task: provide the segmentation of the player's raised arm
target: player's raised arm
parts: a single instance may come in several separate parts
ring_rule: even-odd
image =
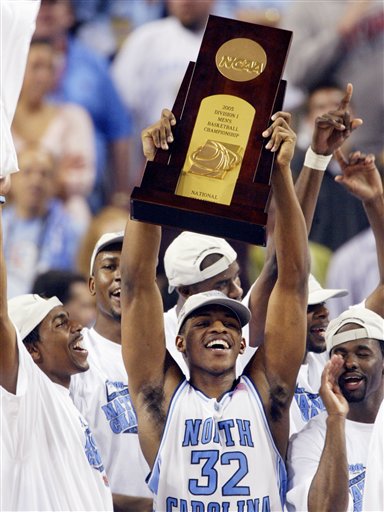
[[[375,163],[374,154],[366,155],[360,152],[353,152],[348,158],[344,156],[340,149],[334,152],[341,168],[342,174],[334,178],[351,193],[361,200],[368,218],[375,239],[379,273],[379,281],[378,285],[366,299],[366,307],[384,317],[384,203],[383,182]]]
[[[8,315],[7,294],[7,274],[3,246],[2,215],[3,201],[0,207],[0,333],[0,348],[1,352],[0,363],[0,385],[10,392],[15,394],[16,390],[18,367],[18,351],[16,341],[16,333]],[[4,201],[10,185],[10,177],[5,178],[0,178],[0,195]]]
[[[251,364],[247,369],[249,374],[254,381],[261,395],[267,414],[271,430],[280,453],[284,456],[288,439],[288,413],[295,386],[298,370],[304,357],[306,332],[307,283],[309,270],[309,261],[306,224],[295,192],[290,168],[296,137],[284,118],[278,117],[271,126],[272,136],[266,147],[276,152],[275,166],[272,178],[272,187],[276,208],[276,216],[274,234],[278,271],[278,277],[269,300],[266,321],[264,344],[258,349]]]
[[[166,350],[163,317],[163,304],[161,294],[156,282],[156,270],[161,237],[161,230],[160,226],[129,220],[126,227],[121,257],[121,293],[122,315],[122,353],[129,380],[130,393],[138,416],[140,442],[145,456],[150,466],[153,464],[160,441],[169,402],[175,388],[182,378],[181,372]],[[162,120],[143,132],[143,148],[152,160],[157,147],[154,138],[158,135],[160,140],[167,136],[161,127],[163,122],[168,125],[168,117],[162,116]]]

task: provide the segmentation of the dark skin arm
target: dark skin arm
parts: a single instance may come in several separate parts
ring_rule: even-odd
[[[308,512],[321,512],[346,511],[348,507],[348,482],[349,478],[345,434],[345,422],[349,408],[347,401],[341,392],[337,382],[342,370],[344,362],[340,355],[333,355],[324,368],[322,375],[320,394],[328,414],[327,421],[327,429],[325,442],[318,468],[311,484],[308,496]]]
[[[346,141],[352,132],[362,124],[362,120],[358,118],[352,118],[349,109],[353,91],[352,84],[348,84],[343,98],[337,110],[324,114],[316,119],[311,145],[313,151],[320,155],[330,155]],[[266,312],[269,297],[277,278],[277,269],[275,248],[273,236],[268,237],[268,248],[265,263],[259,277],[253,285],[251,290],[250,303],[252,318],[250,325],[250,346],[258,346],[263,342]],[[304,215],[308,233],[311,228],[315,209],[323,178],[325,172],[303,166],[295,185],[296,193]],[[282,117],[290,124],[290,115],[279,111],[271,118]],[[270,137],[270,128],[262,134],[266,137]]]
[[[279,115],[271,126],[271,140],[267,147],[276,152],[275,165],[272,177],[272,188],[276,205],[275,238],[277,265],[279,269],[278,277],[269,299],[265,326],[264,341],[247,366],[245,372],[254,382],[262,399],[271,431],[280,454],[285,457],[288,440],[289,422],[289,407],[294,391],[298,371],[304,355],[306,334],[306,323],[307,291],[309,267],[309,259],[306,224],[295,193],[290,166],[295,146],[296,136],[283,117]]]
[[[1,284],[0,289],[0,348],[1,352],[0,363],[0,385],[10,393],[16,393],[18,367],[19,363],[18,350],[16,340],[16,333],[8,315],[7,294],[7,274],[3,248],[2,215],[2,210],[3,206],[0,206],[0,280]],[[0,195],[6,195],[9,190],[10,184],[10,176],[6,178],[0,178]]]

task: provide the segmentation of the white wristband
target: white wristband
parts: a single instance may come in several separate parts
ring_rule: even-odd
[[[321,171],[325,171],[331,159],[332,159],[332,155],[319,155],[314,152],[310,145],[305,156],[304,166],[313,169]]]

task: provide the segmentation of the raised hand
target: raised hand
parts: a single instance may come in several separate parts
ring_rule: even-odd
[[[334,354],[325,366],[322,375],[321,380],[320,395],[327,410],[328,416],[335,415],[347,417],[349,406],[347,401],[343,395],[338,384],[338,379],[342,371],[344,362],[342,356]]]
[[[167,109],[163,109],[161,115],[161,119],[152,125],[142,131],[141,136],[143,152],[147,160],[151,161],[154,159],[157,149],[160,148],[167,151],[169,148],[168,144],[173,142],[172,128],[171,127],[176,125],[176,119],[172,112]]]
[[[348,110],[353,92],[353,88],[352,84],[348,83],[345,94],[338,107],[337,110],[329,112],[321,116],[316,118],[314,131],[311,144],[312,150],[319,155],[331,155],[336,149],[340,148],[345,141],[355,129],[364,124],[361,118],[352,118]]]
[[[346,188],[351,193],[364,202],[368,202],[377,198],[383,195],[383,185],[380,174],[375,164],[375,158],[373,154],[366,155],[358,151],[351,153],[347,159],[339,148],[333,153],[340,166],[342,174],[335,177],[335,180]]]
[[[274,114],[271,118],[273,122],[261,135],[266,138],[271,137],[265,147],[272,152],[277,152],[277,156],[275,162],[277,165],[284,166],[289,166],[293,156],[296,140],[296,133],[290,128],[291,114],[280,111]]]

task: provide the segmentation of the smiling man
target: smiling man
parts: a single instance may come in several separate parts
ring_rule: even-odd
[[[46,300],[39,296],[30,294],[16,297],[7,302],[7,282],[0,228],[0,351],[0,386],[2,414],[1,443],[1,507],[5,510],[64,510],[105,511],[112,510],[112,498],[103,464],[87,422],[76,408],[70,398],[68,389],[72,375],[88,371],[87,352],[84,348],[80,324],[71,321],[61,302],[55,297]],[[0,190],[4,195],[3,184],[0,180]]]
[[[84,343],[89,353],[89,371],[72,379],[71,388],[71,395],[75,404],[87,419],[92,429],[107,471],[115,508],[127,512],[152,512],[152,503],[151,494],[145,482],[149,469],[140,449],[137,431],[137,418],[131,401],[127,375],[121,353],[121,306],[120,299],[121,285],[120,262],[124,232],[104,233],[95,245],[90,262],[89,290],[96,300],[96,319],[94,327],[83,329]]]
[[[269,299],[264,341],[248,364],[239,380],[236,379],[236,360],[246,347],[241,328],[250,320],[250,312],[245,305],[217,290],[192,294],[185,302],[179,314],[176,340],[177,348],[184,356],[190,371],[190,380],[186,380],[180,368],[166,350],[162,298],[156,282],[156,269],[161,236],[161,227],[133,221],[127,223],[121,260],[122,352],[129,379],[131,397],[137,414],[140,443],[152,472],[148,482],[154,494],[154,511],[173,512],[188,510],[210,511],[283,510],[285,497],[285,471],[284,464],[289,432],[289,408],[295,388],[297,373],[304,356],[306,325],[307,289],[309,262],[306,228],[303,215],[295,193],[290,167],[296,136],[281,116],[271,124],[271,138],[266,147],[276,154],[272,185],[276,206],[275,242],[279,271],[277,280]]]
[[[323,372],[320,394],[327,411],[313,418],[300,432],[292,437],[288,454],[289,490],[287,497],[288,510],[332,511],[362,510],[367,455],[374,422],[383,398],[384,346],[384,198],[382,181],[372,155],[364,155],[357,151],[346,159],[339,150],[336,155],[344,174],[337,179],[362,202],[375,237],[380,280],[377,286],[362,304],[352,307],[330,322],[326,334],[327,351],[331,357]]]

